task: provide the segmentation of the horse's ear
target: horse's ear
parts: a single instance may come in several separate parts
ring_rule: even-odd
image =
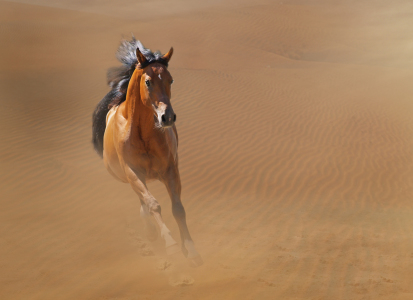
[[[139,47],[137,47],[136,51],[136,55],[137,59],[141,66],[143,66],[146,62],[147,61],[144,55],[140,52]]]
[[[172,56],[173,52],[173,47],[171,47],[171,48],[166,54],[162,56],[162,59],[168,63]]]

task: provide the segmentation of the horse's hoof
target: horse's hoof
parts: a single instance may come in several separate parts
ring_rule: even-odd
[[[201,256],[198,255],[198,256],[192,258],[188,258],[190,266],[193,267],[198,267],[202,265],[203,264],[203,260],[202,260]]]
[[[168,256],[172,255],[180,251],[180,246],[179,248],[178,244],[173,244],[173,245],[166,247],[166,252]]]

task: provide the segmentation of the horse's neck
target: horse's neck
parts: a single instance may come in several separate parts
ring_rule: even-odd
[[[132,136],[137,136],[142,139],[146,140],[151,138],[153,136],[155,128],[154,119],[154,114],[152,110],[143,104],[140,97],[140,78],[142,74],[142,70],[135,70],[133,74],[128,87],[126,101],[125,100],[126,108],[126,115],[127,123],[130,128],[130,132]]]

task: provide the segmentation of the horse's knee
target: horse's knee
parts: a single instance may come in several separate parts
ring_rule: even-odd
[[[147,205],[148,209],[151,214],[156,213],[161,213],[161,208],[160,204],[156,201],[157,200],[153,198],[148,201],[147,200]]]
[[[185,210],[181,202],[176,202],[172,204],[172,211],[175,218],[180,219],[185,218],[186,214],[185,215]]]

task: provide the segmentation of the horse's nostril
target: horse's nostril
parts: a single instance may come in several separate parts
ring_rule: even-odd
[[[176,119],[176,114],[174,114],[173,120],[175,123]]]
[[[166,118],[165,115],[162,115],[161,120],[162,118],[162,122],[166,122]]]

